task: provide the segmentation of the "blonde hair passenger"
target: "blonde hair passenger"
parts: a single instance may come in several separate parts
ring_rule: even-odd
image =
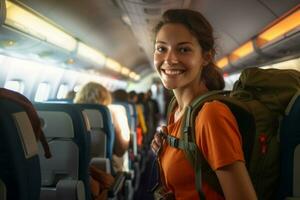
[[[75,100],[74,98],[74,103],[82,103],[99,104],[107,106],[110,110],[115,131],[115,138],[114,145],[112,162],[113,166],[115,172],[123,170],[123,156],[127,150],[129,146],[130,131],[128,126],[123,127],[119,118],[118,113],[110,105],[112,102],[112,97],[110,92],[102,85],[98,83],[94,82],[90,82],[85,84],[76,95]]]
[[[106,106],[110,104],[111,104],[112,100],[111,94],[110,93],[105,87],[98,83],[94,82],[90,82],[86,84],[85,84],[76,95],[74,101],[76,103],[90,103],[106,105]]]

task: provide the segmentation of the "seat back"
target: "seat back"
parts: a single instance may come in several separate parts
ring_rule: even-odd
[[[97,134],[91,134],[92,144],[91,149],[92,155],[99,156],[99,157],[103,156],[111,160],[112,159],[113,147],[114,143],[115,135],[110,112],[106,106],[97,104],[74,104],[87,116],[89,123],[90,128],[92,132]],[[103,149],[96,149],[100,147],[98,146],[104,146],[107,148]]]
[[[300,198],[300,122],[300,96],[298,96],[293,103],[289,112],[286,112],[286,115],[283,117],[280,128],[280,171],[279,192],[278,199],[293,198]]]
[[[137,121],[137,115],[135,107],[135,105],[130,103],[128,104],[131,118],[130,125],[131,135],[132,141],[132,145],[133,153],[134,157],[136,157],[138,153],[137,148],[138,147],[137,144],[137,135],[136,131]]]
[[[91,130],[91,157],[98,157],[105,158],[107,154],[107,135],[104,131],[104,123],[102,113],[97,109],[83,109],[82,111],[84,115],[86,115],[89,121],[89,125]]]
[[[41,183],[41,177],[37,143],[31,123],[25,110],[17,103],[4,99],[0,99],[0,139],[0,179],[4,182],[6,189],[7,199],[20,200],[38,200],[39,198]]]
[[[38,103],[33,106],[35,106],[40,116],[44,121],[44,131],[53,152],[57,156],[53,156],[50,161],[45,161],[45,165],[47,171],[43,171],[43,184],[51,186],[61,179],[76,179],[78,176],[78,180],[82,181],[84,185],[86,195],[86,199],[91,199],[89,184],[89,177],[88,170],[90,159],[90,134],[89,129],[86,125],[84,117],[79,109],[72,104],[50,103]],[[48,171],[50,167],[54,167],[55,175]],[[47,164],[47,162],[51,162],[53,164]]]
[[[43,129],[47,139],[53,155],[51,159],[46,159],[42,156],[42,152],[40,152],[40,156],[42,175],[42,186],[55,187],[60,179],[67,179],[78,180],[79,162],[79,148],[73,140],[75,136],[74,132],[73,123],[71,117],[67,113],[59,111],[38,111],[39,116],[43,124]]]

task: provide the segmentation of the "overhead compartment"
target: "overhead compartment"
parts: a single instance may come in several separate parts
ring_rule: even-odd
[[[283,61],[288,60],[295,58],[300,57],[300,7],[296,6],[295,8],[291,10],[285,15],[281,17],[267,27],[262,32],[258,34],[252,39],[247,42],[236,49],[227,56],[228,62],[222,66],[226,73],[231,73],[242,70],[242,69],[252,67],[272,64]]]
[[[35,60],[40,62],[44,62],[52,64],[57,64],[66,62],[72,58],[72,52],[68,52],[56,46],[36,38],[30,36],[24,33],[17,30],[11,28],[3,24],[0,29],[0,53],[9,56],[27,59]]]

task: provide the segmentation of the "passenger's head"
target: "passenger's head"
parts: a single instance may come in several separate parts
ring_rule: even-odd
[[[136,92],[135,91],[131,91],[128,93],[129,99],[129,101],[133,103],[136,103],[138,101],[138,97]]]
[[[137,94],[137,102],[139,103],[143,103],[145,100],[145,93],[143,92],[141,92]]]
[[[203,15],[195,11],[184,9],[176,9],[172,10],[169,10],[164,13],[161,20],[154,29],[155,39],[154,65],[159,73],[165,87],[169,89],[174,89],[181,84],[185,85],[184,81],[187,83],[192,80],[198,81],[202,81],[209,90],[222,89],[224,88],[224,79],[219,69],[215,64],[214,55],[215,57],[215,40],[213,34],[213,28]],[[166,72],[171,77],[176,78],[175,74],[185,76],[185,80],[181,79],[177,82],[175,81],[171,82],[167,78]],[[169,71],[171,68],[176,70],[172,71]]]
[[[73,90],[72,90],[68,92],[67,93],[65,97],[65,99],[69,99],[73,100],[75,98],[76,94],[77,93]]]
[[[125,90],[121,89],[117,89],[119,90],[114,90],[116,91],[112,92],[113,100],[116,101],[120,101],[127,102],[128,100],[128,94]]]
[[[101,84],[93,82],[90,82],[81,87],[81,89],[77,93],[74,100],[75,103],[86,103],[99,104],[106,105],[111,104],[112,100],[110,92],[103,86]]]

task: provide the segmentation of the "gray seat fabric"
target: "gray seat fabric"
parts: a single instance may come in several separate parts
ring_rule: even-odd
[[[71,117],[67,113],[58,111],[38,111],[39,116],[43,124],[43,130],[48,141],[48,143],[52,153],[52,159],[44,159],[42,148],[39,149],[42,177],[42,184],[41,199],[59,199],[59,194],[64,194],[64,196],[68,196],[68,191],[72,193],[77,190],[84,190],[84,187],[81,181],[78,180],[79,158],[79,150],[77,144],[73,141],[74,137],[74,132],[73,123]],[[71,195],[69,198],[73,199],[77,199],[80,197]],[[64,183],[66,180],[74,182],[68,183]],[[77,188],[79,183],[82,187]],[[72,187],[69,187],[71,183]],[[62,182],[64,184],[62,187]]]
[[[82,112],[87,116],[89,123],[91,134],[91,157],[100,157],[105,158],[106,156],[106,151],[107,139],[106,134],[103,129],[104,129],[104,126],[103,117],[100,111],[96,109],[84,109]]]

